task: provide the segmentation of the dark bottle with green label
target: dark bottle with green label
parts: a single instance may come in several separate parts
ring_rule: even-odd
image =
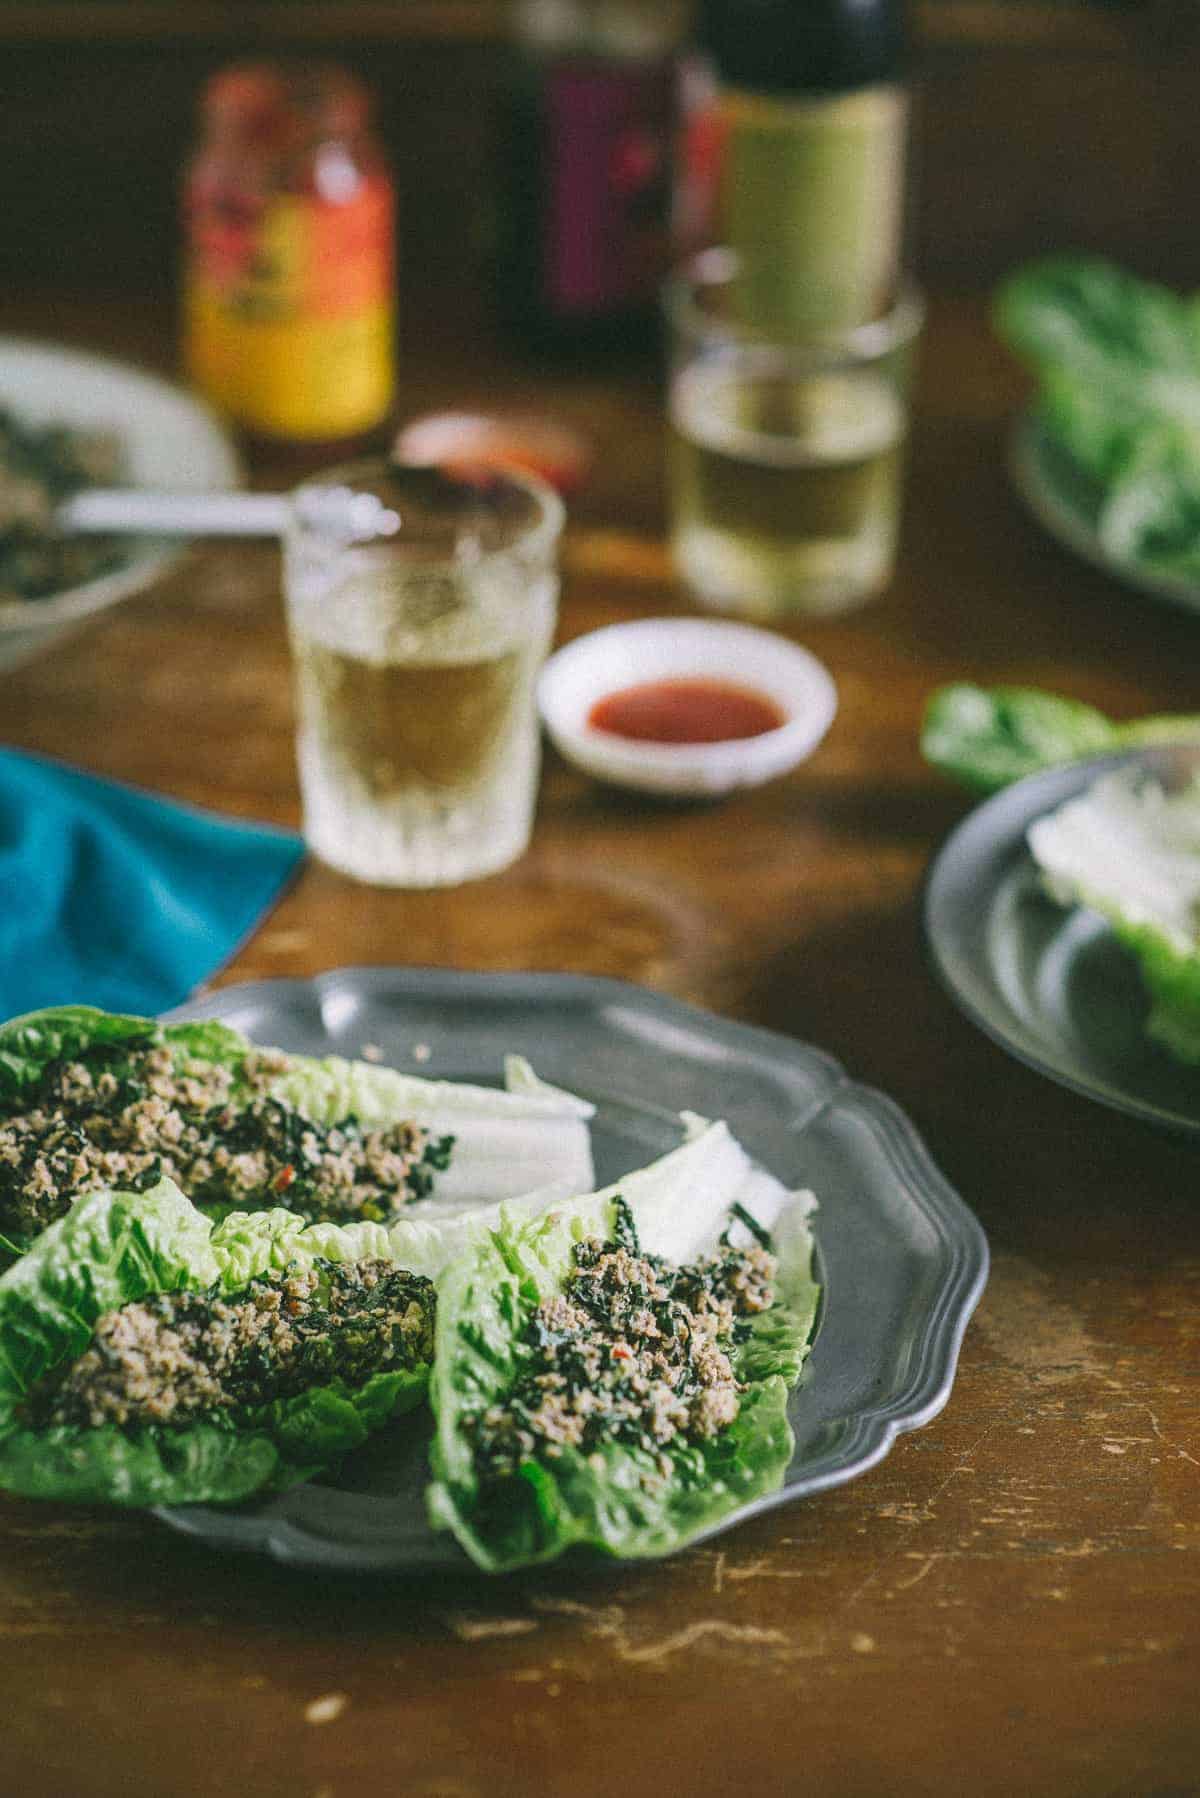
[[[844,331],[885,312],[896,295],[904,251],[909,94],[904,75],[904,21],[899,0],[701,0],[694,32],[695,53],[709,78],[693,82],[700,110],[685,123],[680,177],[692,232],[707,209],[703,235],[726,243],[742,257],[744,304],[755,326],[793,336]]]

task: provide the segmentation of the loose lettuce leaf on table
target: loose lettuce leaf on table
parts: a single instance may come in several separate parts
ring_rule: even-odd
[[[378,1225],[306,1226],[283,1210],[230,1218],[216,1228],[166,1179],[144,1194],[97,1192],[79,1199],[68,1215],[42,1233],[27,1254],[0,1278],[0,1487],[28,1496],[127,1505],[235,1502],[298,1482],[336,1461],[388,1419],[420,1403],[428,1383],[428,1365],[379,1372],[355,1389],[340,1379],[260,1408],[238,1424],[229,1417],[175,1427],[155,1426],[128,1433],[113,1425],[87,1429],[55,1425],[34,1429],[22,1416],[23,1397],[44,1374],[84,1353],[100,1315],[154,1293],[219,1286],[233,1296],[255,1277],[320,1259],[347,1261],[387,1254],[386,1233]]]
[[[921,729],[921,750],[926,761],[973,792],[987,795],[1025,776],[1056,765],[1124,749],[1171,743],[1200,742],[1200,715],[1162,716],[1117,723],[1089,705],[1032,688],[999,686],[987,689],[964,682],[939,688],[928,701]]]
[[[575,1546],[625,1558],[669,1554],[755,1497],[780,1486],[794,1448],[786,1401],[806,1355],[819,1299],[811,1268],[812,1242],[806,1222],[812,1195],[789,1193],[752,1165],[724,1125],[694,1122],[692,1139],[670,1155],[611,1187],[529,1218],[506,1212],[496,1228],[479,1230],[441,1279],[432,1399],[436,1422],[428,1505],[434,1526],[450,1529],[477,1564],[491,1572],[546,1561]],[[643,1251],[689,1262],[715,1249],[736,1205],[770,1227],[780,1266],[775,1304],[757,1317],[734,1355],[735,1374],[745,1386],[733,1425],[708,1441],[672,1443],[668,1477],[658,1479],[656,1459],[642,1448],[611,1440],[587,1455],[568,1445],[554,1462],[530,1458],[504,1482],[481,1484],[464,1420],[503,1398],[518,1382],[528,1353],[521,1340],[530,1316],[542,1301],[560,1292],[572,1271],[574,1246],[588,1235],[610,1240],[617,1227],[619,1195],[630,1210]]]
[[[1049,893],[1061,903],[1086,905],[1107,919],[1117,937],[1136,956],[1151,1003],[1145,1031],[1183,1062],[1200,1062],[1200,782],[1172,794],[1134,769],[1123,769],[1099,779],[1089,790],[1031,825],[1027,840]]]

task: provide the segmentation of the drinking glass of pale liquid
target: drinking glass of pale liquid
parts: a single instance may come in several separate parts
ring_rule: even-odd
[[[333,470],[297,489],[284,542],[284,582],[295,677],[298,761],[306,840],[321,860],[364,882],[426,888],[475,878],[504,867],[522,853],[530,837],[539,769],[535,682],[553,635],[558,593],[557,552],[564,510],[554,491],[533,477],[499,472],[461,479],[435,469],[378,461]]]
[[[907,290],[888,314],[838,336],[781,338],[777,323],[756,327],[751,288],[740,280],[737,258],[726,249],[704,251],[669,281],[665,299],[672,337],[668,445],[672,548],[680,573],[702,605],[765,620],[835,615],[869,599],[885,586],[893,568],[900,509],[902,460],[908,424],[911,362],[923,315],[919,296]]]

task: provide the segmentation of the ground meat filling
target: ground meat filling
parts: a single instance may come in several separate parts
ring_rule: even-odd
[[[278,1051],[251,1051],[237,1072],[199,1059],[178,1058],[166,1044],[122,1044],[94,1048],[71,1060],[53,1062],[0,1123],[0,1233],[24,1241],[64,1214],[80,1194],[104,1186],[137,1191],[167,1174],[195,1200],[253,1210],[279,1203],[311,1219],[388,1221],[410,1200],[428,1195],[434,1172],[448,1166],[453,1138],[434,1138],[413,1122],[366,1130],[351,1117],[329,1127],[312,1123],[269,1089],[292,1064]]]
[[[728,1428],[739,1412],[739,1389],[729,1354],[748,1332],[750,1317],[771,1305],[777,1262],[764,1246],[737,1249],[724,1240],[718,1253],[687,1267],[639,1253],[627,1210],[619,1203],[617,1241],[586,1240],[575,1249],[575,1266],[562,1294],[543,1302],[531,1316],[522,1341],[531,1358],[518,1384],[503,1402],[465,1419],[478,1474],[485,1483],[505,1478],[529,1458],[559,1458],[567,1445],[587,1455],[613,1439],[643,1448],[655,1457],[660,1475],[670,1468],[665,1452],[672,1444],[704,1442]]]
[[[346,1264],[325,1262],[254,1281],[238,1293],[180,1291],[153,1295],[100,1317],[88,1350],[29,1394],[25,1409],[34,1428],[55,1425],[86,1428],[114,1425],[131,1431],[149,1425],[181,1426],[223,1413],[252,1414],[257,1407],[339,1379],[356,1388],[377,1372],[406,1369],[433,1360],[435,1290],[428,1280],[375,1259]]]

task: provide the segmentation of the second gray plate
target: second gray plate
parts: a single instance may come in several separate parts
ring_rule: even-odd
[[[1118,767],[1135,764],[1171,783],[1182,760],[1193,773],[1197,752],[1162,748],[1095,758],[1029,776],[978,805],[948,838],[931,867],[925,886],[924,927],[930,958],[947,991],[969,1018],[1003,1048],[1055,1081],[1111,1107],[1176,1131],[1200,1134],[1200,1071],[1178,1064],[1144,1034],[1147,1003],[1135,959],[1119,944],[1105,920],[1085,908],[1062,908],[1045,895],[1025,839],[1030,825]]]
[[[598,978],[361,967],[314,978],[228,987],[172,1016],[223,1019],[256,1041],[303,1053],[359,1056],[365,1044],[376,1044],[389,1064],[430,1076],[496,1083],[506,1052],[525,1054],[542,1075],[594,1101],[593,1139],[599,1184],[610,1182],[677,1144],[681,1109],[724,1118],[755,1158],[790,1186],[812,1186],[821,1206],[815,1220],[823,1298],[817,1339],[789,1411],[797,1446],[783,1486],[717,1527],[848,1480],[884,1457],[898,1433],[929,1421],[949,1397],[962,1334],[987,1277],[987,1246],[979,1224],[938,1172],[910,1124],[891,1100],[848,1079],[833,1058],[787,1037],[733,1023],[634,986]],[[221,1549],[249,1550],[315,1569],[420,1574],[469,1568],[454,1540],[428,1528],[424,1507],[429,1429],[416,1419],[402,1419],[345,1462],[338,1472],[252,1507],[228,1511],[196,1506],[161,1510],[162,1520]]]

